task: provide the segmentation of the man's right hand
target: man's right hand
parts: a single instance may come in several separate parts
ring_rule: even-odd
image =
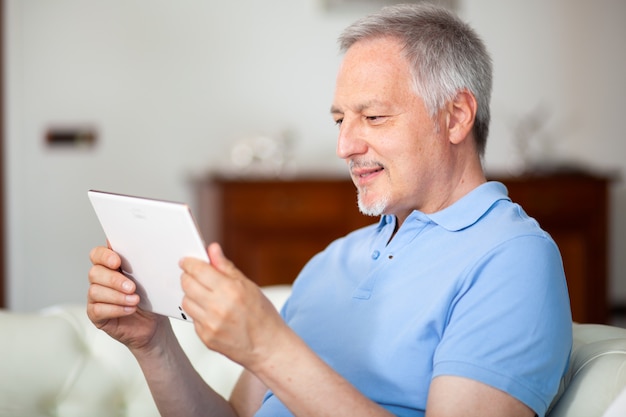
[[[139,309],[138,306],[140,299],[136,291],[136,284],[120,272],[121,260],[117,253],[106,247],[95,247],[90,253],[90,259],[93,265],[89,272],[89,285],[87,305],[87,314],[90,320],[100,329],[127,346],[132,352],[149,351],[152,343],[160,339],[157,334],[171,327],[167,318]]]

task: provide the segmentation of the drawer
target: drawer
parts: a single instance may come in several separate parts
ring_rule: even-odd
[[[579,222],[583,219],[594,216],[598,214],[598,207],[606,206],[608,197],[608,188],[605,181],[597,181],[593,178],[563,177],[552,177],[550,178],[527,179],[523,181],[510,180],[504,182],[513,201],[520,203],[526,212],[531,216],[546,222],[566,223]]]
[[[232,227],[295,228],[299,229],[325,227],[346,221],[355,216],[362,216],[358,211],[356,200],[356,188],[348,181],[326,182],[301,181],[279,182],[249,181],[244,183],[230,182],[222,185],[222,211],[225,221]]]

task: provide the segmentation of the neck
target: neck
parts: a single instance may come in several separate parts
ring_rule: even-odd
[[[476,188],[486,182],[486,178],[479,160],[477,157],[475,162],[464,165],[462,169],[452,169],[449,174],[441,177],[438,182],[440,184],[431,188],[430,195],[422,196],[423,200],[422,204],[416,206],[405,211],[393,213],[396,216],[397,222],[396,230],[399,229],[408,216],[416,209],[426,214],[431,214],[442,210],[450,206]]]

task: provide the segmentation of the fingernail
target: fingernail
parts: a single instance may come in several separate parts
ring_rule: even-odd
[[[129,281],[125,281],[124,283],[123,281],[122,288],[126,291],[131,291],[132,289],[132,285]]]

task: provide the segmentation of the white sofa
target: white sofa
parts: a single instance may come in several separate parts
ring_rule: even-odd
[[[84,306],[58,306],[34,313],[14,313],[0,310],[0,417],[36,417],[43,416],[76,417],[121,416],[144,417],[159,415],[138,366],[126,348],[95,328],[86,317]],[[600,325],[582,325],[574,324],[575,340],[570,369],[563,381],[559,397],[550,413],[550,417],[599,417],[626,385],[626,329]],[[228,395],[241,369],[222,356],[209,351],[197,338],[190,323],[173,320],[174,328],[184,348],[203,377],[220,393]],[[276,286],[263,289],[277,307],[283,304],[291,289],[287,286]]]

